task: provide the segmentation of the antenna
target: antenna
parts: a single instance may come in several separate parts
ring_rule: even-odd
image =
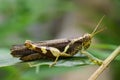
[[[97,30],[100,24],[105,16],[105,14],[100,20],[95,28],[91,34],[93,36],[98,33],[104,30],[106,28],[100,29],[98,32]],[[97,32],[96,33],[96,31],[97,31]]]

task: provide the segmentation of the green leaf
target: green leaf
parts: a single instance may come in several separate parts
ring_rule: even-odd
[[[10,54],[10,51],[7,49],[0,49],[0,67],[8,66],[13,65],[19,62],[21,61],[17,58],[13,58]]]

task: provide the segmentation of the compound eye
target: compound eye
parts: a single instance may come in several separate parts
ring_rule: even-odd
[[[89,41],[90,39],[90,37],[89,36],[85,36],[86,41]]]
[[[91,40],[91,35],[89,34],[85,34],[83,37],[84,41],[87,42],[87,41]]]

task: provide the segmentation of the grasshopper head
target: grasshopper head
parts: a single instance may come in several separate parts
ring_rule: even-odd
[[[90,46],[92,37],[92,35],[87,33],[87,35],[86,33],[83,37],[83,45],[84,49],[86,49]]]

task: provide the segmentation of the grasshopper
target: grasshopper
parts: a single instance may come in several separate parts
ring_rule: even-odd
[[[50,67],[56,64],[59,57],[63,58],[70,57],[78,53],[79,52],[87,56],[92,62],[96,64],[101,65],[103,61],[95,57],[86,51],[89,47],[91,43],[91,41],[95,34],[96,34],[102,31],[104,29],[102,29],[98,31],[97,32],[98,27],[102,21],[104,17],[104,15],[100,20],[95,28],[91,34],[88,34],[90,33],[85,34],[81,37],[70,39],[59,39],[51,40],[43,41],[33,42],[29,40],[26,40],[24,44],[18,45],[13,45],[11,49],[11,55],[15,57],[20,57],[20,60],[24,61],[28,61],[42,59],[54,59],[54,61],[50,66]]]

